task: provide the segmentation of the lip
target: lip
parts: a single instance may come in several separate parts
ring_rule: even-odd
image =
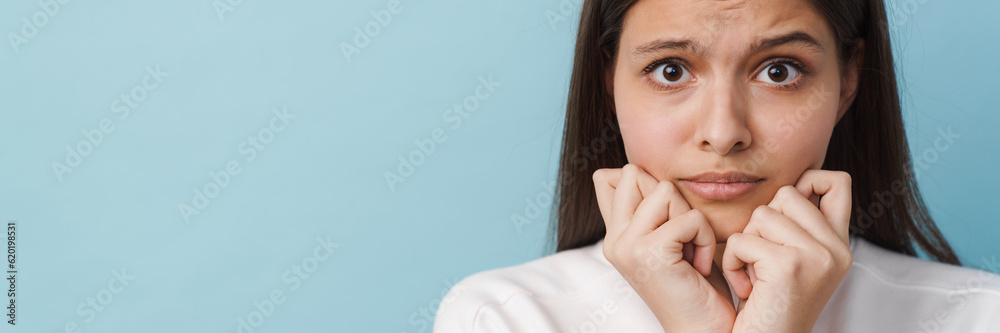
[[[753,190],[760,183],[764,180],[763,178],[738,172],[729,172],[723,173],[713,172],[709,172],[685,179],[680,179],[679,183],[695,194],[707,200],[730,200],[738,198]]]

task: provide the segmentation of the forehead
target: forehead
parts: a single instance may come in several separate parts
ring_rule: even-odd
[[[729,48],[750,45],[756,40],[794,31],[802,31],[814,37],[822,44],[833,46],[833,35],[822,16],[812,7],[808,0],[640,0],[629,9],[624,21],[620,45],[623,51],[628,52],[639,45],[658,39],[689,39],[709,50],[724,47]]]

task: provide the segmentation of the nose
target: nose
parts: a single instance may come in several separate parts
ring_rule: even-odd
[[[751,133],[747,125],[747,111],[746,92],[741,89],[733,82],[725,82],[717,81],[715,85],[703,90],[701,112],[699,112],[698,136],[699,146],[702,150],[715,152],[722,155],[747,149],[751,143]]]

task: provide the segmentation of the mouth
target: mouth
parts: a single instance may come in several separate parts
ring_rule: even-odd
[[[759,177],[738,172],[729,172],[725,173],[709,172],[685,179],[679,179],[679,183],[694,194],[707,200],[729,200],[736,199],[748,193],[757,187],[764,179]]]

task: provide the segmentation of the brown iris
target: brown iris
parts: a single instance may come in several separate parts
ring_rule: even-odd
[[[770,79],[776,82],[781,82],[785,80],[788,76],[788,70],[783,66],[773,65],[767,69],[767,73]]]
[[[668,64],[664,66],[663,73],[664,78],[672,82],[676,82],[682,77],[683,73],[683,68],[676,64]]]

